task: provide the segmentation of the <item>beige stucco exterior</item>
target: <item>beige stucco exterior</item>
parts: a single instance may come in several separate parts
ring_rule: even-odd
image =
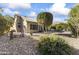
[[[39,30],[37,26],[37,29],[33,30],[32,28],[31,30],[31,25],[37,25],[38,27],[38,23],[29,21],[27,21],[27,30],[25,31],[30,32],[38,32]]]
[[[28,33],[33,32],[39,32],[39,28],[40,30],[38,23],[34,21],[29,21],[29,18],[28,18],[24,16],[15,15],[14,20],[14,24],[12,28],[11,26],[11,30],[15,30],[16,32],[20,32],[22,30],[24,32],[30,32]],[[22,26],[20,29],[18,26],[18,22],[16,21],[22,21],[20,22]]]

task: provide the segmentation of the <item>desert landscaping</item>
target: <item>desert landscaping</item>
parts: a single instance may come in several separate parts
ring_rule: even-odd
[[[4,14],[4,8],[0,8],[0,55],[79,55],[79,4],[77,4],[71,8],[67,16],[66,15],[62,15],[56,14],[57,15],[53,14],[55,13],[53,10],[53,13],[49,11],[42,11],[37,13],[37,16],[34,12],[33,15],[30,16],[26,15],[28,16],[24,15],[26,16],[19,14],[21,13],[16,13],[13,15],[11,15],[12,13],[10,15],[8,14]],[[65,21],[61,20],[61,22],[53,22],[56,20],[55,17],[56,16],[59,16],[62,20],[63,18],[61,17],[67,17]],[[21,14],[26,14],[22,12],[24,12],[25,11],[20,11],[23,13]],[[34,6],[38,7],[36,6],[40,4],[38,4]],[[52,4],[48,4],[46,5],[50,5]],[[41,9],[40,6],[39,9]],[[30,9],[31,10],[34,8]],[[21,5],[20,7],[22,7]],[[32,16],[34,17],[31,17]]]

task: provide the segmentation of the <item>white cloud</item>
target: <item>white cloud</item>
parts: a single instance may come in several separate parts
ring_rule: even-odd
[[[64,19],[63,19],[59,17],[54,17],[53,19],[53,23],[65,22]]]
[[[19,12],[17,11],[12,11],[8,8],[4,8],[3,10],[3,14],[6,15],[11,15],[11,16],[17,13],[19,14]]]
[[[31,4],[29,3],[9,3],[8,6],[10,8],[14,8],[12,9],[19,8],[26,8],[24,9],[28,8],[31,8]]]
[[[16,11],[12,12],[15,14],[20,14],[20,12]]]
[[[49,9],[50,12],[54,12],[64,15],[68,15],[68,14],[70,10],[71,9],[64,7],[67,5],[64,3],[56,3],[52,5]]]
[[[33,11],[31,12],[30,12],[29,16],[35,17],[37,14]]]
[[[42,8],[39,10],[44,11],[46,10]]]
[[[3,14],[6,14],[4,15],[8,14],[8,15],[12,14],[13,16],[13,12],[8,8],[4,8],[3,10]]]

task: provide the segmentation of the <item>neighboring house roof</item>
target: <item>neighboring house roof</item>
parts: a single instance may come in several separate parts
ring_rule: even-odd
[[[37,21],[30,17],[25,16],[21,16],[22,18],[28,22],[37,22]]]
[[[24,20],[28,21],[29,22],[37,22],[37,20],[36,20],[31,17],[26,16],[22,16],[18,14],[15,14],[14,19],[15,17],[15,16],[19,16],[20,17]]]

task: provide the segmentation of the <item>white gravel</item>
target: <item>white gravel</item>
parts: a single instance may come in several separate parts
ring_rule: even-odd
[[[38,34],[33,34],[32,38],[33,37],[32,39],[30,36],[20,37],[14,38],[13,40],[9,40],[9,36],[5,35],[5,36],[0,37],[0,55],[4,54],[2,55],[6,54],[4,55],[37,55],[38,54],[37,51],[36,47],[37,47],[39,40],[40,35],[43,36],[41,35],[45,35],[41,33],[42,34],[36,35]],[[74,54],[78,54],[79,56],[79,37],[78,39],[65,36],[61,36],[59,37],[63,37],[68,44],[72,46],[75,50],[74,49]],[[48,33],[48,35],[49,35],[49,34]],[[50,35],[51,35],[51,34],[50,33]]]
[[[14,40],[9,40],[9,38],[6,34],[5,36],[1,36],[0,39],[0,55],[33,55],[37,54],[36,45],[37,47],[38,41],[34,39],[29,36],[22,37],[16,38],[12,39]]]

